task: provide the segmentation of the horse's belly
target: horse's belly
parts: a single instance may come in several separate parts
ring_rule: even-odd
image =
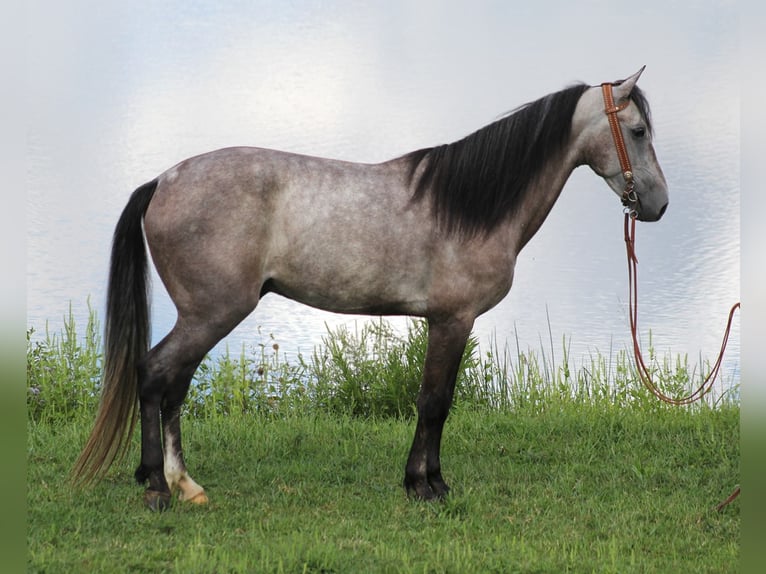
[[[424,275],[412,261],[405,264],[373,256],[363,259],[352,258],[331,253],[319,253],[315,252],[309,257],[301,257],[301,253],[295,253],[288,259],[282,259],[269,276],[271,290],[292,299],[320,309],[343,313],[423,315],[427,309],[427,287]]]

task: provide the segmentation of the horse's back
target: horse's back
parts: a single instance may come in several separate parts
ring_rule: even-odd
[[[271,289],[308,304],[335,311],[419,312],[425,304],[425,282],[431,241],[428,212],[422,203],[411,202],[407,168],[400,163],[359,164],[258,148],[226,148],[188,159],[161,174],[156,192],[145,218],[146,236],[159,272],[170,292],[184,293],[189,275],[214,274],[224,284],[240,287],[252,301],[267,280]]]

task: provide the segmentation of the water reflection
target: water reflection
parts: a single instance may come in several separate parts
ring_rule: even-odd
[[[717,350],[727,310],[739,295],[739,135],[736,14],[731,2],[711,3],[691,11],[679,5],[649,1],[640,7],[608,10],[562,2],[555,20],[543,4],[432,5],[427,3],[280,3],[266,9],[256,3],[235,9],[202,2],[146,7],[108,6],[84,20],[76,10],[55,6],[36,16],[38,41],[30,43],[31,102],[37,113],[29,120],[28,323],[40,329],[48,319],[55,330],[70,303],[83,325],[89,295],[95,308],[102,310],[111,232],[131,190],[187,156],[227,145],[256,145],[359,161],[380,161],[419,147],[457,139],[520,104],[582,79],[592,83],[624,77],[647,63],[641,83],[652,103],[657,134],[656,149],[670,186],[671,204],[661,223],[638,225],[642,337],[651,329],[658,349],[711,357]],[[568,336],[572,357],[627,347],[627,285],[620,204],[604,183],[587,170],[577,170],[542,229],[521,254],[511,295],[475,324],[481,339],[536,349],[551,334],[555,343]],[[222,345],[257,344],[259,336],[273,334],[288,353],[309,352],[330,326],[362,319],[323,313],[271,296]],[[171,327],[175,314],[158,282],[154,298],[155,341]],[[739,328],[736,322],[724,371],[738,381]],[[651,41],[621,42],[627,19],[631,30],[651,30]],[[603,50],[604,34],[619,50]]]

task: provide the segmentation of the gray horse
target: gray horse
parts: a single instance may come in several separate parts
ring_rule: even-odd
[[[459,141],[413,152],[380,164],[359,164],[255,148],[225,148],[185,160],[134,191],[114,232],[107,298],[105,365],[101,400],[94,428],[72,472],[77,481],[87,482],[102,477],[129,440],[140,411],[142,460],[134,475],[141,485],[148,482],[143,501],[154,511],[169,507],[172,491],[179,490],[180,500],[207,503],[206,491],[189,476],[182,457],[179,412],[194,372],[207,352],[251,312],[266,293],[275,293],[321,309],[344,313],[410,315],[428,319],[428,346],[421,389],[417,401],[418,420],[404,475],[406,491],[420,499],[444,498],[449,489],[441,474],[440,447],[443,426],[450,410],[459,362],[475,319],[501,301],[511,288],[517,255],[543,223],[575,167],[588,164],[620,196],[625,182],[599,87],[578,84],[529,103]],[[642,221],[658,221],[668,205],[667,186],[652,145],[652,129],[647,101],[636,85],[640,72],[612,85],[625,150],[632,160],[633,186],[627,207]],[[178,313],[176,326],[150,351],[146,245]]]

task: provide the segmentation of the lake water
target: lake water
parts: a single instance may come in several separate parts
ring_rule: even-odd
[[[456,140],[521,104],[580,80],[593,84],[622,78],[647,65],[640,83],[652,103],[658,157],[670,186],[670,206],[661,223],[638,225],[640,328],[645,342],[651,329],[656,350],[714,359],[729,307],[739,298],[739,128],[738,19],[735,2],[709,2],[690,11],[681,4],[650,1],[604,11],[600,3],[551,3],[526,3],[345,2],[221,3],[192,2],[114,6],[66,4],[29,8],[36,27],[29,45],[30,117],[28,136],[27,325],[58,330],[70,304],[77,320],[84,326],[89,301],[102,315],[111,233],[131,190],[184,158],[228,145],[253,145],[363,162],[382,161],[416,148]],[[584,167],[575,172],[545,224],[519,257],[513,290],[501,304],[477,320],[475,331],[485,348],[493,338],[501,346],[538,349],[552,337],[559,357],[565,336],[575,363],[595,351],[606,355],[629,347],[626,270],[620,201],[597,176]],[[310,309],[272,295],[216,349],[276,341],[287,354],[310,353],[329,327],[359,324],[367,318],[335,315]],[[155,278],[153,313],[155,342],[172,326],[176,315],[161,285]],[[736,320],[724,366],[726,381],[739,383],[739,324]],[[393,322],[404,329],[405,318]]]

